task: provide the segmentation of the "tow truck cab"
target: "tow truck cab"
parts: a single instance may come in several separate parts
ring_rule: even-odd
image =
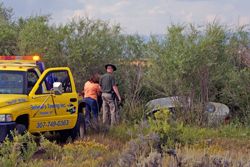
[[[68,67],[63,67],[51,68],[44,70],[44,66],[37,56],[0,56],[0,142],[4,140],[6,136],[10,136],[10,131],[16,129],[18,133],[24,133],[26,130],[32,133],[37,133],[49,131],[59,131],[66,137],[76,138],[78,136],[82,137],[84,126],[82,115],[82,108],[77,107],[83,105],[78,103],[78,96],[72,74]]]

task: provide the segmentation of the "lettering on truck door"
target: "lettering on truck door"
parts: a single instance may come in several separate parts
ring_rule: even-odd
[[[31,90],[32,96],[32,102],[31,106],[32,113],[31,120],[31,124],[32,129],[29,130],[32,132],[37,132],[53,130],[57,130],[73,128],[75,120],[77,116],[77,104],[78,106],[77,98],[77,94],[72,85],[71,80],[72,82],[72,77],[71,73],[67,69],[61,68],[54,68],[54,70],[49,70],[40,77],[44,76],[40,83],[36,85],[36,90]],[[59,94],[55,94],[53,91],[53,82],[60,82],[62,85],[62,92]]]

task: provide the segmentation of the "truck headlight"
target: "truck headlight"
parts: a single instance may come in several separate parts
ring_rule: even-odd
[[[13,119],[11,114],[4,114],[0,115],[0,122],[11,122]]]

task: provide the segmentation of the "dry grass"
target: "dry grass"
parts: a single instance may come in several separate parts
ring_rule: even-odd
[[[84,141],[89,140],[93,140],[98,143],[100,143],[106,146],[108,146],[108,147],[110,151],[121,150],[126,142],[122,141],[123,140],[118,140],[112,137],[112,138],[108,136],[108,135],[104,133],[99,133],[101,134],[92,134],[88,135],[85,139],[80,139]]]
[[[173,155],[165,155],[163,159],[163,166],[184,166],[182,167],[191,166],[222,166],[226,167],[228,166],[232,167],[237,166],[250,166],[250,141],[246,139],[245,140],[237,139],[227,139],[217,138],[219,139],[207,140],[195,145],[181,147],[176,149],[176,157]]]
[[[137,130],[145,128],[138,125],[134,127],[126,125],[120,125],[108,131],[90,132],[84,139],[78,140],[73,143],[57,145],[55,144],[47,143],[51,151],[47,150],[35,158],[36,161],[51,166],[122,166],[141,166],[149,165],[166,166],[200,167],[207,166],[225,166],[223,167],[232,166],[245,166],[250,165],[250,136],[241,134],[248,134],[248,129],[229,127],[224,127],[216,129],[211,129],[186,127],[184,138],[194,142],[189,142],[183,145],[177,145],[175,149],[176,157],[172,154],[171,156],[165,152],[162,158],[157,150],[150,147],[147,150],[146,146],[151,146],[146,142],[144,134]],[[48,157],[47,153],[51,153],[49,157]]]
[[[185,130],[184,140],[189,140],[194,142],[186,142],[177,144],[175,148],[171,151],[165,146],[163,150],[159,149],[159,136],[156,134],[148,133],[144,134],[143,128],[147,129],[146,126],[138,125],[133,127],[124,125],[119,125],[113,129],[106,131],[93,132],[88,134],[86,138],[69,143],[60,143],[52,142],[43,137],[38,147],[31,139],[26,137],[29,144],[33,149],[29,149],[29,157],[25,159],[20,153],[19,158],[12,158],[20,166],[34,166],[38,167],[51,166],[67,167],[76,166],[88,166],[92,167],[99,166],[123,166],[121,167],[130,166],[171,166],[169,167],[177,166],[186,167],[221,166],[225,167],[230,166],[245,167],[243,166],[249,167],[250,163],[250,137],[247,128],[226,128],[224,127],[217,129],[194,128],[188,127]],[[7,155],[5,152],[12,149],[14,145],[22,143],[21,136],[18,136],[16,142],[13,143],[9,141],[1,148],[3,155]],[[9,157],[16,155],[16,151],[14,152],[10,152],[10,155],[0,157],[3,166],[13,166],[12,163],[7,164]],[[223,135],[218,135],[222,132],[223,130]],[[160,156],[162,152],[164,156]],[[21,160],[20,162],[16,160]]]

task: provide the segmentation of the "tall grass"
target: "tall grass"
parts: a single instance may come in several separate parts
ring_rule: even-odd
[[[155,131],[145,121],[139,124],[131,125],[122,124],[112,128],[109,131],[96,133],[92,133],[84,139],[69,143],[62,143],[59,145],[41,136],[39,144],[34,139],[29,133],[22,136],[15,136],[13,141],[7,140],[1,144],[0,151],[0,165],[4,167],[21,166],[41,167],[46,166],[64,166],[66,167],[77,166],[145,166],[149,165],[164,166],[175,166],[179,163],[183,166],[212,166],[229,164],[229,166],[236,166],[239,164],[247,166],[249,163],[250,133],[250,129],[232,125],[221,126],[215,129],[211,128],[203,128],[187,126],[179,126],[178,135],[175,133],[170,133],[169,129],[165,131]],[[179,138],[175,142],[174,147],[167,145],[162,148],[162,143],[160,133],[164,133],[170,138]],[[175,126],[171,128],[177,128]]]

